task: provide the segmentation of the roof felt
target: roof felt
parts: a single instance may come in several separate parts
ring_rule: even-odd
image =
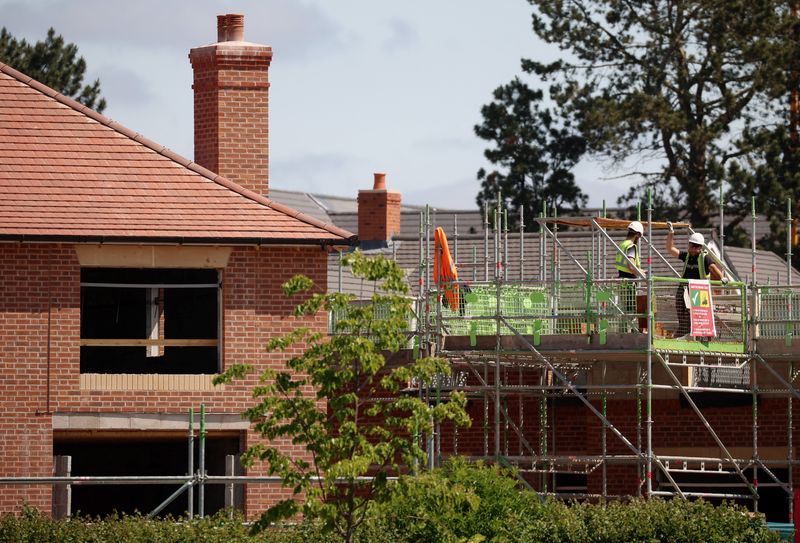
[[[0,62],[0,239],[25,240],[176,242],[280,243],[341,244],[354,242],[353,234],[250,191],[188,160],[41,84]]]

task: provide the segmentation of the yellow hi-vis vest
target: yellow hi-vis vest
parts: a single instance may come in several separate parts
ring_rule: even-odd
[[[704,279],[708,278],[708,272],[705,265],[705,258],[708,251],[701,251],[698,255],[698,267],[700,279]],[[682,272],[681,277],[684,277],[688,266],[688,262],[689,256],[688,251],[684,261],[684,267]]]
[[[619,271],[627,273],[631,273],[628,263],[623,254],[627,255],[628,250],[632,245],[635,251],[635,255],[633,259],[633,263],[637,268],[641,269],[641,266],[638,247],[633,240],[625,239],[620,245],[620,251],[617,252],[615,262],[615,268]]]

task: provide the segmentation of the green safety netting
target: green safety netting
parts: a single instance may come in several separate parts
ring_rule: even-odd
[[[544,285],[540,287],[516,286],[502,286],[498,292],[497,287],[491,285],[471,286],[470,291],[462,292],[463,303],[457,311],[451,310],[447,305],[438,304],[436,295],[430,297],[431,326],[435,326],[439,314],[444,333],[451,335],[493,335],[497,333],[497,318],[498,310],[518,332],[528,335],[581,334],[601,328],[608,331],[620,331],[629,327],[636,314],[636,290],[632,283],[617,282],[602,285],[579,283]],[[504,322],[500,322],[500,335],[509,335],[514,333]]]

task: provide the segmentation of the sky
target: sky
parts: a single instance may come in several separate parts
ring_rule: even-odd
[[[475,175],[479,168],[490,166],[482,154],[488,144],[474,135],[473,126],[481,122],[480,107],[490,101],[493,90],[520,74],[520,58],[552,59],[557,52],[537,40],[530,27],[531,6],[524,0],[327,0],[135,0],[0,0],[0,24],[16,37],[33,41],[42,40],[51,26],[69,42],[76,43],[88,66],[87,82],[100,78],[102,94],[109,104],[103,114],[186,157],[193,158],[193,116],[192,73],[188,58],[190,48],[216,42],[216,15],[228,13],[245,14],[244,40],[272,46],[273,58],[270,70],[270,187],[354,197],[359,189],[372,189],[372,172],[386,172],[388,189],[401,191],[404,202],[453,209],[473,209],[480,184]],[[601,165],[583,162],[576,171],[576,181],[589,196],[589,206],[613,205],[629,184],[623,180],[604,179]]]

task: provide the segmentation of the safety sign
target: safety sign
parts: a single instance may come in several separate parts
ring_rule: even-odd
[[[689,280],[688,287],[689,292],[691,328],[691,336],[698,337],[716,337],[712,297],[710,282],[707,280]]]

